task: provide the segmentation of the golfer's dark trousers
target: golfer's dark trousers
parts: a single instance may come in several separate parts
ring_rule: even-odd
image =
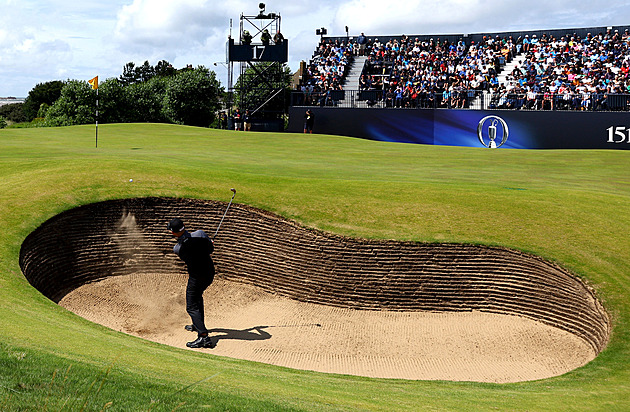
[[[204,292],[212,282],[214,277],[214,268],[212,267],[210,272],[202,273],[189,274],[189,277],[186,290],[186,309],[191,318],[193,324],[199,335],[207,334],[208,331],[205,325],[204,316],[204,311],[203,294]]]

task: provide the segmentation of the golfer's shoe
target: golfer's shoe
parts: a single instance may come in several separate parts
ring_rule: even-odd
[[[184,329],[190,332],[197,332],[197,330],[194,325],[185,325]]]
[[[186,342],[186,346],[190,348],[212,348],[216,347],[216,343],[212,341],[212,339],[208,336],[199,336],[197,339],[191,342]]]

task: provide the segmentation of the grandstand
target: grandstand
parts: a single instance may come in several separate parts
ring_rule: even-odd
[[[514,148],[599,148],[630,149],[630,127],[623,116],[630,108],[630,26],[603,27],[471,34],[368,36],[366,46],[361,49],[355,37],[322,37],[309,63],[302,67],[299,86],[292,94],[289,131],[301,132],[304,108],[312,107],[316,119],[315,132],[400,142],[471,146],[483,143],[483,118],[501,116],[500,123],[505,125],[503,145]],[[422,110],[393,110],[389,109],[426,109]],[[452,112],[446,115],[440,109]]]
[[[630,43],[629,26],[611,27],[456,35],[370,36],[364,54],[360,53],[356,38],[344,37],[323,38],[303,74],[299,92],[294,93],[293,104],[344,107],[435,108],[510,109],[519,110],[629,110],[630,81],[628,73],[630,66]]]

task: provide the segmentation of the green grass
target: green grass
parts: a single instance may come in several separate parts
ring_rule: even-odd
[[[593,411],[630,410],[630,151],[553,151],[493,150],[384,143],[331,136],[228,132],[179,126],[146,124],[142,125],[100,125],[98,148],[94,148],[94,126],[0,130],[0,225],[3,229],[0,257],[0,410],[383,410],[568,410]],[[614,329],[607,349],[588,365],[559,377],[532,382],[499,384],[374,379],[300,371],[186,351],[124,335],[86,321],[48,301],[25,280],[18,265],[19,248],[25,237],[45,220],[69,208],[106,199],[147,196],[169,196],[229,200],[231,186],[239,190],[235,201],[269,210],[316,228],[350,236],[436,242],[463,242],[505,246],[534,253],[566,266],[592,286],[613,318]]]

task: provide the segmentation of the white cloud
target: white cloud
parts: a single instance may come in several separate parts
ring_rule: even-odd
[[[49,80],[54,80],[65,65],[71,60],[72,54],[70,46],[66,41],[58,39],[51,39],[44,35],[45,30],[31,26],[16,25],[8,19],[3,22],[3,28],[0,32],[0,79],[24,78],[28,73],[36,72],[42,76],[49,76]],[[23,93],[7,93],[23,97],[27,94]],[[0,94],[5,86],[4,81],[0,86]]]
[[[26,39],[22,41],[22,43],[15,46],[15,51],[20,52],[31,52],[33,49],[34,44],[34,40],[32,39]]]
[[[600,2],[577,2],[566,0],[530,0],[522,2],[495,0],[393,0],[386,2],[378,0],[352,0],[341,3],[333,23],[339,32],[344,25],[350,26],[352,32],[357,34],[361,31],[374,35],[417,34],[430,33],[437,34],[499,32],[501,31],[564,28],[606,25],[626,25],[630,20],[630,1],[609,2],[604,5]]]
[[[40,1],[26,0],[14,1],[0,0],[0,28],[0,96],[10,95],[24,98],[37,83],[55,80],[65,80],[66,76],[82,76],[80,68],[89,60],[95,60],[95,51],[101,46],[93,43],[91,47],[84,45],[92,34],[99,31],[103,23],[107,21],[108,6],[104,3],[87,5],[83,3],[75,4],[60,0],[50,0]]]
[[[139,65],[147,59],[152,65],[161,60],[167,60],[177,67],[182,67],[188,64],[195,66],[202,65],[212,68],[215,61],[225,61],[225,45],[228,35],[230,18],[234,18],[237,31],[238,29],[238,16],[234,16],[234,10],[238,10],[243,6],[240,1],[230,1],[217,4],[209,0],[183,0],[175,2],[166,0],[133,0],[132,3],[122,6],[118,11],[113,35],[114,47],[119,58],[119,75],[124,64],[131,61]],[[219,74],[220,78],[226,79],[227,75]],[[228,83],[223,79],[222,84]]]
[[[370,34],[377,35],[411,33],[416,34],[428,32],[433,32],[433,30],[427,30],[427,27],[440,28],[451,28],[476,18],[483,9],[479,8],[475,1],[453,0],[441,0],[416,1],[394,0],[387,2],[375,0],[352,0],[341,5],[335,19],[337,25],[347,25],[355,29],[357,33],[363,31]]]
[[[125,63],[132,61],[140,65],[147,59],[152,65],[165,58],[179,68],[186,64],[203,65],[214,69],[213,62],[224,61],[230,18],[233,22],[232,36],[238,36],[240,14],[253,15],[258,14],[258,2],[239,0],[93,0],[86,2],[69,2],[65,0],[0,0],[0,96],[11,95],[24,98],[36,83],[68,78],[88,79],[97,74],[103,78],[119,76]],[[628,24],[630,20],[630,1],[592,2],[533,0],[522,2],[500,0],[325,0],[313,1],[280,0],[266,3],[266,11],[280,13],[282,17],[282,32],[289,41],[289,63],[292,70],[297,70],[299,60],[309,60],[319,40],[314,30],[325,26],[331,36],[345,36],[345,26],[349,26],[350,35],[357,35],[362,31],[369,35],[473,33],[518,30],[584,27]],[[226,69],[217,66],[217,74],[225,85]]]
[[[130,48],[156,50],[165,50],[169,48],[203,47],[206,43],[207,39],[227,31],[230,13],[225,7],[214,5],[208,0],[183,0],[175,2],[170,0],[134,0],[132,4],[123,6],[118,13],[114,36],[120,48],[126,49]]]

